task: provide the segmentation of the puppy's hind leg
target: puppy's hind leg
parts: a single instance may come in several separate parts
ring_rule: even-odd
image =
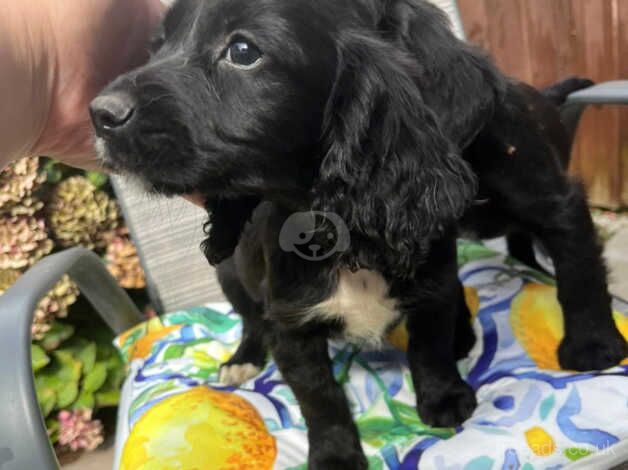
[[[238,386],[259,374],[266,361],[267,349],[266,338],[267,326],[263,316],[263,304],[254,301],[246,291],[237,275],[232,257],[218,266],[218,277],[224,293],[236,312],[241,315],[243,324],[242,339],[238,349],[228,361],[221,366],[219,377],[221,383],[228,385]]]

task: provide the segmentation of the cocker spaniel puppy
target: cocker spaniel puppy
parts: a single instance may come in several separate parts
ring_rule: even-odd
[[[554,105],[581,82],[554,89],[546,98],[527,85],[505,78],[482,53],[455,38],[442,11],[422,0],[179,0],[167,15],[148,64],[115,80],[91,105],[99,151],[107,167],[139,176],[151,190],[168,195],[203,192],[210,217],[205,251],[210,262],[217,265],[225,294],[244,318],[243,340],[236,354],[220,371],[223,382],[238,384],[256,373],[270,351],[298,400],[309,428],[310,469],[361,469],[367,466],[343,390],[334,380],[326,341],[332,335],[343,335],[355,341],[375,343],[404,317],[409,335],[407,357],[417,395],[417,411],[424,422],[436,426],[456,426],[469,417],[477,404],[473,390],[459,375],[455,362],[466,355],[475,341],[456,265],[456,236],[460,229],[485,237],[507,232],[513,251],[532,262],[531,237],[543,244],[555,263],[566,334],[559,351],[560,364],[571,370],[603,369],[618,363],[627,355],[627,345],[613,324],[604,266],[582,188],[564,173],[570,145]]]

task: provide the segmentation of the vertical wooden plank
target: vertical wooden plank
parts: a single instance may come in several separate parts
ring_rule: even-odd
[[[465,28],[470,41],[488,49],[494,57],[498,66],[507,74],[528,81],[537,86],[543,86],[570,75],[580,75],[599,81],[628,77],[628,0],[458,0]],[[595,205],[616,207],[621,203],[628,205],[628,108],[606,107],[589,109],[584,115],[574,150],[571,171],[582,179],[588,187],[591,202]]]
[[[586,63],[586,53],[585,48],[586,36],[584,24],[584,17],[581,4],[576,0],[569,0],[571,7],[571,14],[572,36],[566,44],[566,48],[572,47],[572,54],[571,58],[574,75],[586,76],[596,81],[596,77],[588,75]],[[573,151],[572,150],[570,169],[571,173],[581,178],[588,187],[589,183],[585,175],[585,170],[582,163],[587,161],[588,150],[586,147],[586,138],[590,124],[587,124],[590,119],[589,113],[585,113],[580,123]]]
[[[623,106],[618,110],[619,114],[619,156],[620,194],[619,204],[624,207],[628,207],[628,106]],[[617,75],[621,78],[628,78],[628,0],[619,0],[617,6],[617,27],[618,31],[617,38],[618,45],[617,50],[617,58],[618,66]]]
[[[488,28],[488,34],[494,56],[497,64],[506,74],[528,82],[531,78],[528,52],[526,46],[526,37],[524,33],[522,13],[524,0],[486,0],[487,12],[490,12]]]
[[[489,41],[488,34],[489,24],[489,20],[486,9],[486,0],[458,0],[458,5],[463,23],[466,37],[468,42],[479,46],[488,51],[492,50],[492,45]]]
[[[528,50],[530,69],[530,83],[537,87],[544,87],[556,81],[558,77],[557,56],[557,39],[553,11],[557,6],[546,0],[527,0],[523,5],[522,17],[526,40],[525,44]]]
[[[618,172],[618,109],[611,107],[589,109],[585,114],[578,135],[577,143],[578,149],[574,156],[573,170],[588,186],[590,200],[594,205],[609,206],[616,206],[618,202],[618,192],[620,176]],[[616,77],[616,45],[613,40],[613,0],[602,0],[592,2],[588,0],[573,0],[576,30],[582,31],[584,41],[579,46],[578,54],[585,65],[585,74],[597,81],[608,80]]]
[[[577,62],[577,56],[576,52],[579,47],[577,43],[582,41],[582,34],[578,32],[574,21],[573,4],[572,0],[553,0],[550,4],[552,9],[551,13],[552,23],[554,30],[557,73],[557,77],[561,79],[572,75],[583,74],[585,70],[584,63],[579,68]]]

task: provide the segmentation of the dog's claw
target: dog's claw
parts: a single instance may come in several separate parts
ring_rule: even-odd
[[[560,364],[563,369],[581,371],[600,370],[604,370],[618,365],[624,358],[628,357],[628,345],[625,339],[617,331],[600,338],[578,338],[576,339],[568,337],[564,338],[559,348],[558,355]]]

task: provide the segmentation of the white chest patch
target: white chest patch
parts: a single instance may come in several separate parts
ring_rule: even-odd
[[[330,298],[312,308],[310,314],[320,318],[332,320],[341,320],[345,327],[343,331],[346,338],[351,341],[376,345],[380,344],[387,329],[399,318],[400,314],[396,307],[396,300],[389,297],[389,286],[385,279],[377,272],[363,269],[355,272],[348,270],[340,270],[337,288]]]

